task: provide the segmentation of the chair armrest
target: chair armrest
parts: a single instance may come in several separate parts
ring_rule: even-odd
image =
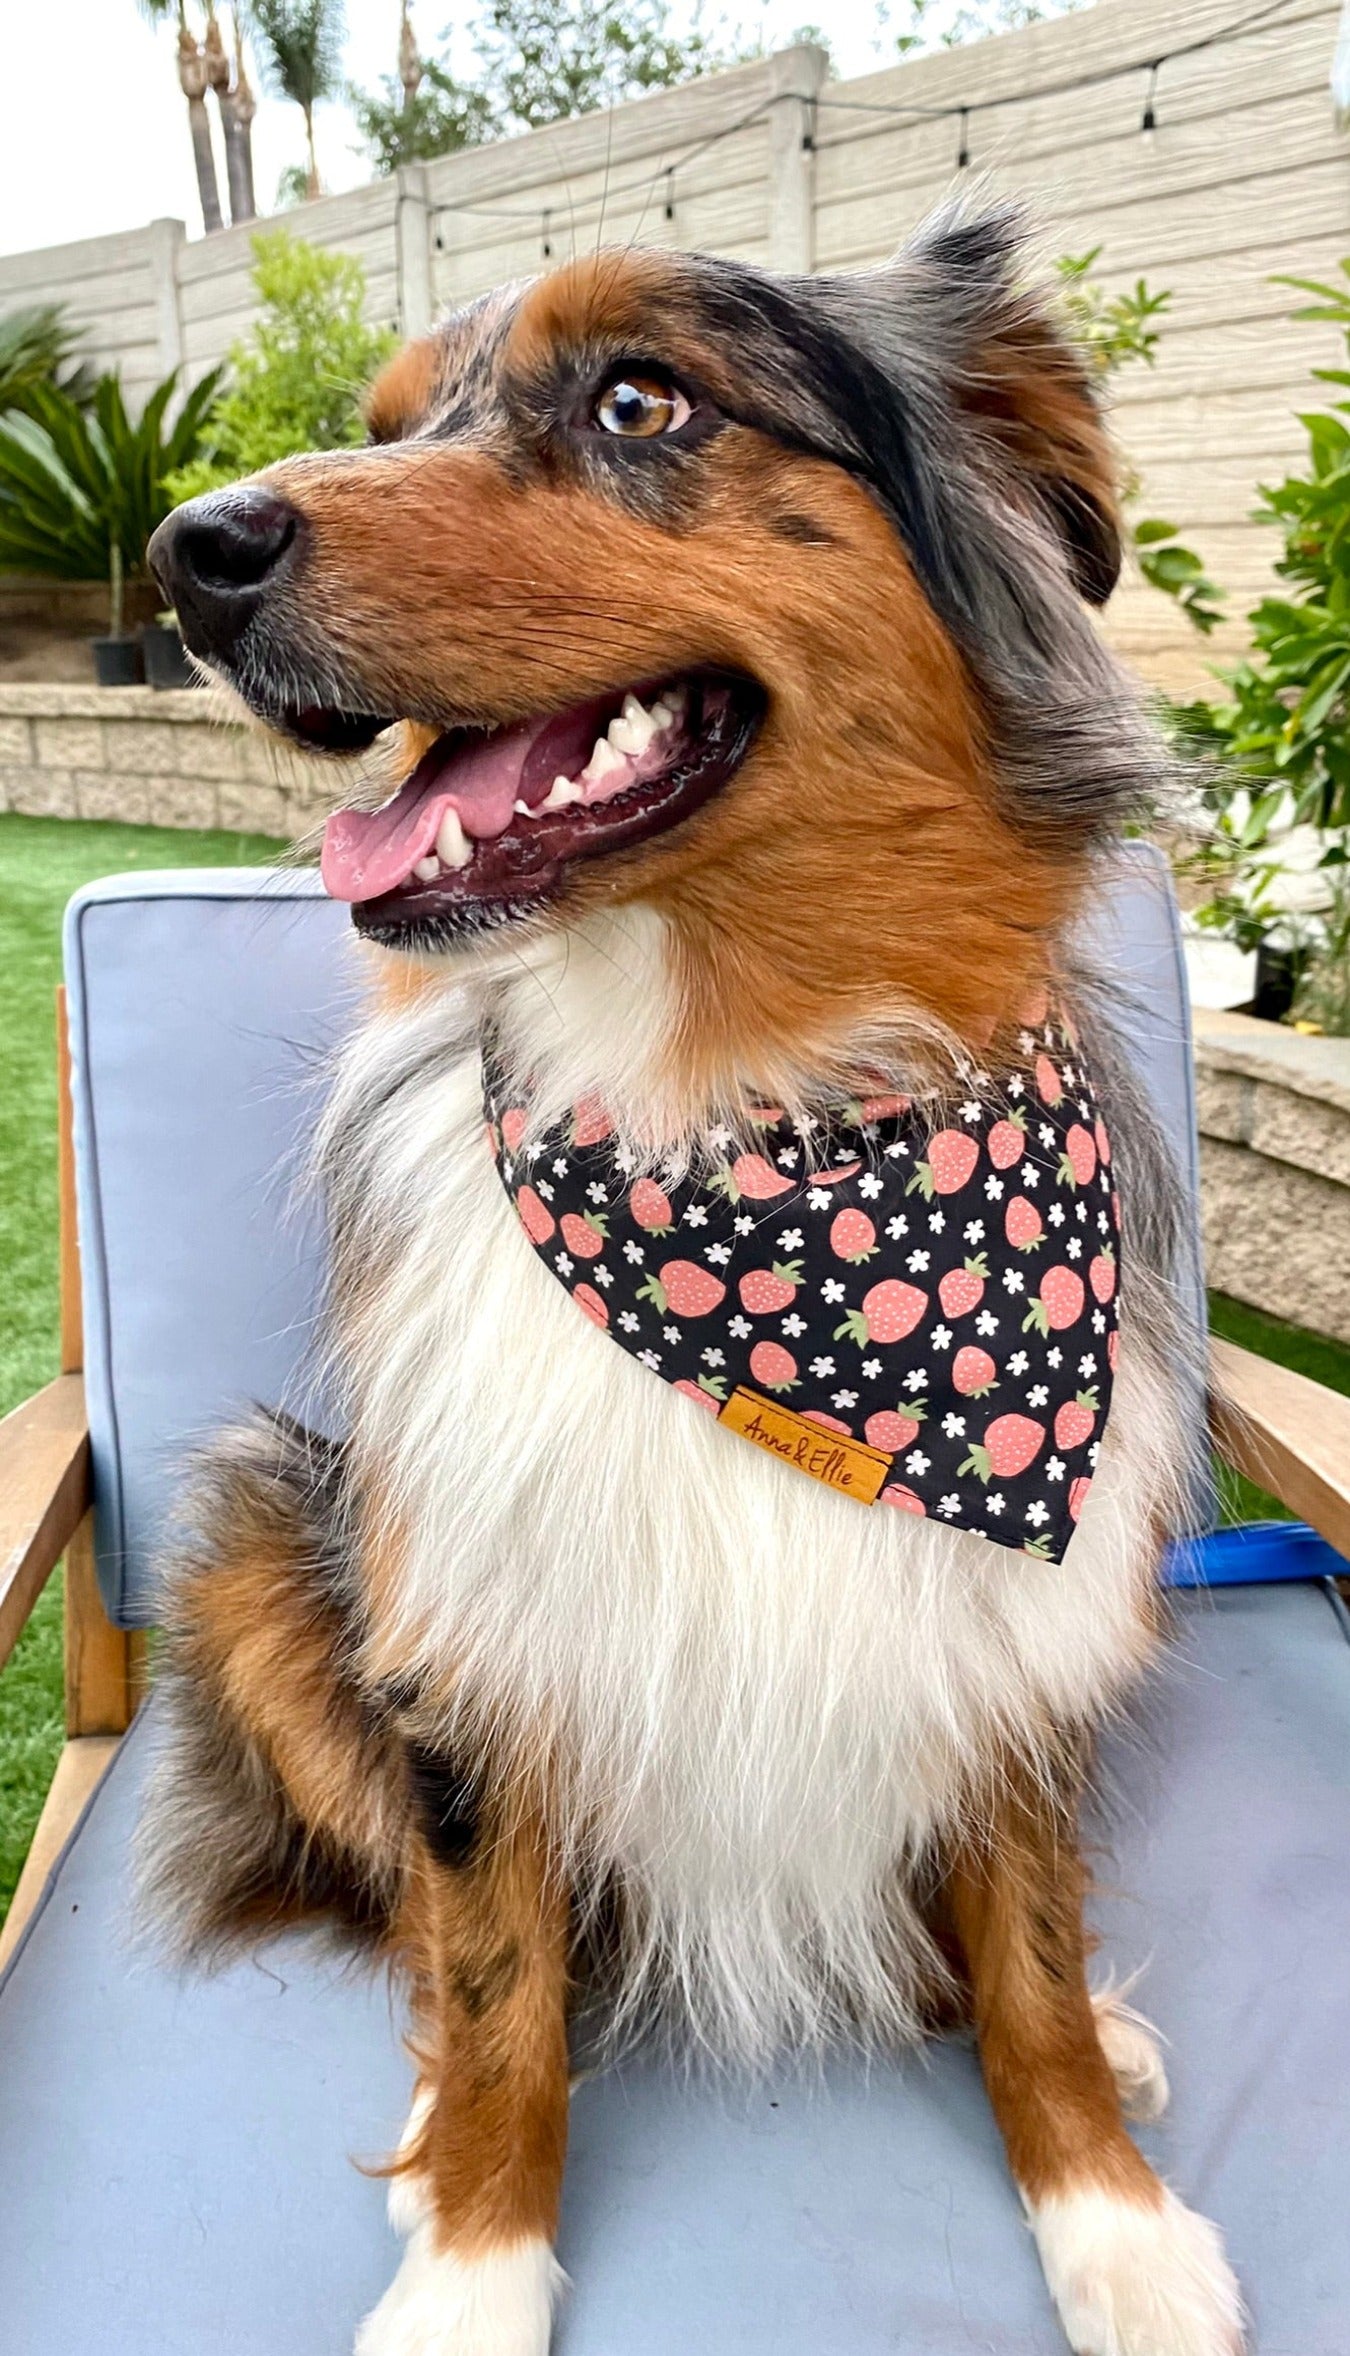
[[[1231,1466],[1277,1497],[1344,1555],[1350,1556],[1350,1399],[1282,1366],[1220,1339],[1211,1341],[1210,1423],[1217,1450]]]
[[[89,1505],[89,1445],[82,1376],[66,1373],[0,1421],[0,1667],[7,1660],[48,1576],[68,1545]]]

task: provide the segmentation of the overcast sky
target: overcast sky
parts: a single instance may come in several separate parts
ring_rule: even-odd
[[[201,231],[185,106],[178,87],[173,24],[148,26],[131,0],[46,0],[0,0],[0,89],[4,96],[4,129],[0,136],[0,253],[131,227],[160,216],[180,217],[195,238]],[[827,17],[839,71],[852,75],[870,70],[894,57],[889,42],[879,43],[877,0],[838,0],[827,10],[812,0],[733,0],[721,13],[776,46],[786,45],[795,26],[814,15]],[[348,0],[347,78],[368,86],[395,67],[399,0]],[[270,208],[282,169],[304,158],[300,110],[262,94],[253,133],[256,190],[261,210]],[[321,108],[316,141],[325,184],[336,191],[370,178],[345,106]],[[446,0],[419,0],[414,17],[424,47],[435,50],[449,11]],[[471,23],[475,10],[471,0],[455,14],[456,25]],[[714,5],[703,10],[708,23],[720,13]],[[218,174],[224,198],[223,158],[218,157]]]

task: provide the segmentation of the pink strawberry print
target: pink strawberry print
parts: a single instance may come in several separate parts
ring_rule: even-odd
[[[715,1172],[709,1182],[710,1187],[721,1189],[733,1203],[743,1198],[750,1200],[770,1200],[792,1191],[796,1182],[774,1169],[761,1154],[745,1153]]]
[[[1109,1167],[1111,1160],[1111,1150],[1108,1129],[1099,1115],[1094,1121],[1094,1135],[1098,1158],[1103,1167]]]
[[[720,1379],[702,1375],[696,1380],[682,1379],[675,1382],[672,1387],[678,1392],[713,1414],[717,1416],[725,1403],[725,1385]]]
[[[774,1263],[771,1268],[749,1271],[739,1279],[738,1290],[742,1306],[751,1316],[777,1313],[791,1306],[801,1282],[802,1272],[801,1263],[797,1262]]]
[[[1006,1210],[1004,1224],[1006,1240],[1016,1249],[1024,1253],[1037,1249],[1043,1239],[1044,1227],[1040,1213],[1026,1196],[1017,1195],[1010,1200]]]
[[[846,1208],[835,1216],[830,1229],[830,1245],[837,1256],[855,1266],[877,1254],[876,1231],[873,1222],[860,1209]]]
[[[1023,1331],[1035,1329],[1043,1335],[1064,1330],[1073,1325],[1082,1314],[1085,1303],[1085,1292],[1082,1279],[1071,1267],[1060,1264],[1047,1269],[1042,1280],[1040,1295],[1032,1300],[1023,1324]]]
[[[907,1194],[920,1189],[925,1199],[952,1194],[964,1187],[974,1172],[979,1158],[978,1140],[964,1131],[946,1129],[935,1134],[929,1141],[927,1157],[919,1163],[906,1189]]]
[[[802,1411],[802,1420],[815,1424],[819,1427],[852,1438],[852,1427],[840,1418],[820,1410],[811,1409]]]
[[[766,1389],[776,1392],[798,1387],[798,1373],[797,1362],[786,1348],[776,1342],[762,1341],[755,1346],[750,1355],[749,1364],[751,1375]]]
[[[593,1095],[577,1100],[572,1112],[571,1141],[574,1148],[582,1148],[601,1143],[613,1134],[613,1121],[604,1106]]]
[[[1091,1476],[1081,1476],[1073,1481],[1068,1492],[1068,1509],[1072,1520],[1076,1523],[1079,1519],[1092,1485]]]
[[[1079,1392],[1074,1400],[1064,1402],[1057,1411],[1054,1424],[1055,1447],[1068,1451],[1083,1445],[1091,1438],[1099,1411],[1099,1403],[1095,1390],[1089,1389]]]
[[[1119,1331],[1113,1329],[1107,1338],[1107,1347],[1108,1365],[1113,1373],[1116,1369],[1118,1357],[1119,1343]]]
[[[595,1258],[602,1252],[607,1236],[607,1226],[604,1219],[591,1212],[583,1214],[565,1213],[561,1222],[561,1233],[568,1250],[578,1257],[585,1259]]]
[[[861,1160],[854,1160],[846,1163],[827,1166],[808,1175],[807,1184],[811,1187],[824,1187],[841,1183],[859,1174],[863,1166]]]
[[[990,1479],[1011,1479],[1026,1470],[1039,1453],[1046,1437],[1045,1426],[1022,1414],[1010,1413],[997,1418],[986,1427],[982,1443],[976,1443],[959,1469],[960,1476],[972,1473],[987,1485]]]
[[[911,1445],[918,1436],[926,1410],[926,1403],[916,1399],[898,1410],[879,1410],[867,1418],[864,1428],[864,1436],[869,1445],[883,1452],[894,1453]]]
[[[535,1190],[527,1185],[521,1187],[516,1197],[517,1212],[531,1242],[538,1246],[547,1242],[555,1232],[554,1218]]]
[[[890,1484],[881,1491],[879,1501],[895,1509],[920,1518],[926,1518],[927,1510],[923,1502],[912,1489],[902,1484]]]
[[[675,1217],[669,1199],[661,1187],[651,1177],[642,1177],[635,1181],[629,1195],[629,1209],[636,1224],[646,1232],[658,1236],[664,1236],[672,1231]]]
[[[1037,1056],[1034,1067],[1034,1078],[1038,1093],[1045,1104],[1053,1108],[1062,1101],[1064,1091],[1059,1071],[1048,1055],[1042,1053]]]
[[[946,1316],[955,1317],[968,1314],[978,1306],[983,1296],[989,1272],[985,1256],[980,1254],[965,1261],[963,1268],[948,1271],[940,1280],[938,1288],[941,1305]]]
[[[658,1276],[649,1276],[635,1294],[639,1300],[650,1300],[661,1314],[669,1313],[682,1319],[709,1315],[725,1298],[726,1286],[707,1269],[691,1261],[677,1259],[663,1263]]]
[[[590,1321],[603,1331],[609,1328],[609,1315],[607,1307],[601,1295],[589,1284],[580,1283],[573,1290],[572,1298]]]
[[[1019,1109],[996,1123],[989,1132],[987,1143],[990,1160],[996,1170],[1008,1169],[1022,1157],[1026,1150],[1026,1114]]]
[[[997,1371],[994,1360],[985,1350],[968,1344],[957,1352],[952,1368],[953,1387],[963,1396],[982,1397],[997,1385]]]
[[[857,1118],[861,1124],[873,1124],[899,1117],[909,1111],[912,1099],[907,1095],[899,1094],[877,1094],[863,1098],[857,1107]]]
[[[522,1108],[509,1108],[501,1114],[501,1129],[502,1141],[508,1153],[514,1156],[518,1152],[524,1136],[527,1124],[527,1114]]]
[[[1105,1305],[1111,1301],[1116,1288],[1117,1270],[1115,1255],[1110,1244],[1106,1244],[1094,1257],[1089,1267],[1089,1280],[1093,1294],[1099,1304]]]
[[[1018,1010],[1017,1021],[1023,1028],[1033,1031],[1040,1029],[1045,1025],[1049,1012],[1049,995],[1046,987],[1038,985],[1030,991]]]
[[[928,1295],[915,1286],[897,1279],[887,1279],[872,1287],[864,1296],[860,1309],[849,1309],[844,1321],[835,1331],[834,1339],[849,1338],[864,1347],[869,1343],[889,1344],[904,1338],[918,1325],[928,1307]]]
[[[1059,1182],[1076,1189],[1089,1185],[1096,1171],[1097,1151],[1092,1133],[1081,1124],[1075,1123],[1066,1132],[1058,1173]]]

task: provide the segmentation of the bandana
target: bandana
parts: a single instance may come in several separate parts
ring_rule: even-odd
[[[815,1118],[763,1107],[746,1138],[713,1129],[688,1167],[653,1172],[622,1146],[602,1105],[583,1100],[557,1128],[530,1136],[528,1102],[484,1052],[484,1106],[498,1170],[536,1254],[596,1328],[730,1431],[849,1498],[964,1527],[1018,1551],[1060,1561],[1091,1487],[1116,1361],[1119,1228],[1109,1140],[1083,1060],[1068,1031],[1054,1019],[1018,1036],[1019,1063],[995,1075],[964,1066],[940,1115],[901,1095],[869,1095]]]

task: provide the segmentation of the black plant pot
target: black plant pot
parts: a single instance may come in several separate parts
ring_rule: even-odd
[[[141,647],[136,638],[124,635],[97,637],[90,641],[97,682],[100,686],[111,687],[143,684],[144,676]]]
[[[157,623],[143,625],[140,636],[146,682],[154,689],[165,690],[189,688],[195,684],[194,677],[177,626]]]
[[[1306,950],[1276,948],[1265,941],[1258,945],[1255,992],[1251,1005],[1251,1012],[1262,1019],[1280,1023],[1290,1012],[1307,958]]]

